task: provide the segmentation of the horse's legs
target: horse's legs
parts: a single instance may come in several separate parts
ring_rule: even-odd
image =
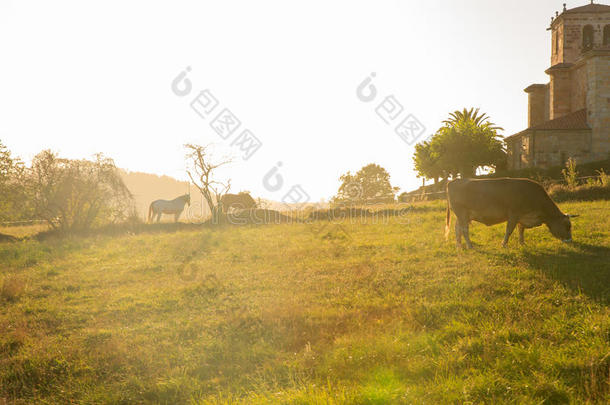
[[[157,223],[160,222],[161,217],[162,213],[163,212],[159,212],[158,214],[157,212],[157,216],[156,221]]]
[[[179,212],[175,214],[174,217],[174,219],[175,217],[174,222],[178,222],[178,220],[181,214],[181,212]]]

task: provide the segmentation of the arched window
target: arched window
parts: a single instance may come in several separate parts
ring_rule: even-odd
[[[604,46],[610,46],[610,24],[609,24],[604,27],[603,36],[603,42]]]
[[[582,48],[584,52],[593,48],[594,30],[593,26],[591,25],[586,25],[583,29],[583,43]]]

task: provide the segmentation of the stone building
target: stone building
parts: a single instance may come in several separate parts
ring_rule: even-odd
[[[557,13],[548,29],[551,33],[551,67],[545,71],[551,77],[548,84],[533,84],[525,89],[529,99],[527,129],[506,138],[508,153],[508,169],[534,167],[545,168],[562,165],[571,157],[579,163],[610,159],[610,6],[592,3],[587,5],[571,9],[564,8],[561,14]]]

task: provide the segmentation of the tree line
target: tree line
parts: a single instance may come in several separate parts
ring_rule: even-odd
[[[130,214],[133,198],[112,159],[98,153],[92,160],[65,159],[46,149],[36,155],[29,168],[0,142],[0,222],[40,219],[46,221],[54,229],[65,230],[86,229],[101,224],[124,221]],[[427,140],[416,145],[413,160],[418,177],[435,180],[463,177],[474,177],[480,168],[492,171],[504,168],[506,164],[506,153],[504,143],[498,132],[502,129],[491,122],[489,117],[477,109],[465,109],[451,113],[439,129]],[[389,173],[379,165],[372,163],[354,173],[348,172],[340,177],[340,185],[336,195],[330,202],[335,205],[358,205],[392,203],[396,200],[397,187],[391,186]],[[185,145],[191,169],[187,172],[191,181],[205,198],[212,215],[216,214],[219,197],[230,190],[230,181],[220,182],[213,177],[217,168],[230,162],[226,160],[215,161],[208,148],[191,144]]]
[[[35,219],[47,222],[51,228],[64,231],[87,229],[97,225],[125,220],[129,213],[133,197],[125,185],[113,160],[101,154],[96,154],[92,160],[60,158],[57,154],[48,150],[42,151],[33,158],[31,165],[27,167],[22,160],[16,157],[0,141],[0,222],[26,221]]]
[[[428,139],[416,145],[413,157],[414,167],[418,177],[433,180],[436,184],[439,180],[474,177],[480,168],[490,172],[506,168],[506,152],[503,140],[499,133],[502,129],[491,122],[489,117],[478,109],[471,108],[450,113],[448,119],[443,121],[442,126]],[[379,204],[395,202],[398,189],[390,184],[390,175],[385,169],[376,164],[370,163],[354,174],[347,172],[339,178],[340,184],[337,194],[331,201],[334,206]]]

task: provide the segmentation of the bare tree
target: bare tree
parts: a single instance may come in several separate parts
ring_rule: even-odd
[[[212,214],[212,219],[216,220],[220,211],[218,208],[222,195],[226,194],[230,189],[230,180],[224,183],[214,179],[214,170],[231,162],[231,159],[224,159],[218,162],[214,162],[211,156],[210,147],[193,144],[186,144],[187,153],[186,157],[190,162],[192,167],[187,173],[193,184],[197,187],[204,197]]]

